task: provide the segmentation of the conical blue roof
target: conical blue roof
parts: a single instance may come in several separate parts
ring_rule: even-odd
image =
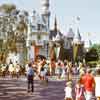
[[[80,43],[82,38],[81,37],[79,29],[77,29],[77,33],[75,34],[74,41],[76,43]]]

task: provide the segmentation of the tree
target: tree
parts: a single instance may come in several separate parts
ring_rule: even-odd
[[[16,52],[17,48],[16,50],[17,46],[16,43],[18,42],[24,44],[26,39],[24,38],[26,38],[26,34],[28,30],[27,24],[28,16],[28,12],[24,11],[24,14],[22,10],[22,12],[23,15],[20,15],[20,13],[21,11],[18,10],[15,5],[11,4],[4,4],[0,6],[0,12],[4,13],[3,14],[3,16],[0,16],[0,26],[3,26],[1,27],[0,28],[0,30],[2,37],[3,35],[2,40],[4,40],[7,42],[3,43],[2,44],[3,49],[5,49],[5,52],[4,52],[7,57],[7,54],[9,51]],[[19,20],[20,18],[20,22]]]
[[[2,46],[2,51],[0,52],[3,56],[0,57],[4,60],[2,60],[3,62],[4,63],[7,56],[7,52],[8,53],[10,49],[13,48],[14,45],[12,45],[13,44],[15,43],[13,42],[9,42],[9,39],[11,41],[15,39],[11,37],[14,36],[14,31],[13,27],[15,26],[15,18],[12,13],[13,12],[16,10],[16,6],[12,4],[3,4],[1,5],[0,6],[0,11],[2,14],[2,16],[0,16],[0,27],[1,25],[0,30],[1,34],[0,34],[2,41],[3,39]],[[10,48],[9,50],[9,46],[11,47]],[[8,45],[10,44],[11,44],[11,45]]]
[[[85,58],[86,62],[91,61],[97,61],[99,58],[97,51],[95,48],[90,48],[90,50],[85,54]]]
[[[18,38],[18,39],[25,40],[26,36],[27,38],[28,26],[28,12],[26,11],[20,11],[20,14],[18,16],[18,22],[16,26],[16,33],[18,34],[16,34]]]
[[[26,33],[27,31],[27,26],[26,22],[22,21],[20,21],[17,26],[16,31],[18,31],[21,36],[21,33]]]
[[[99,61],[100,59],[100,44],[95,44],[91,47],[97,50],[97,53],[99,57]]]
[[[11,14],[12,11],[16,9],[16,6],[13,4],[4,4],[0,6],[0,10],[5,13],[7,14]]]

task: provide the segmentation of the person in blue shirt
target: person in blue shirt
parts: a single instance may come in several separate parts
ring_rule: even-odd
[[[29,62],[27,70],[27,74],[28,86],[28,92],[34,92],[34,71],[32,67],[32,64],[30,63]]]

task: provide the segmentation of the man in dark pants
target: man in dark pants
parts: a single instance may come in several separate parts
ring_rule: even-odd
[[[27,73],[28,86],[28,92],[35,92],[34,91],[34,71],[32,67],[31,62],[28,66]],[[31,87],[31,91],[30,90]]]

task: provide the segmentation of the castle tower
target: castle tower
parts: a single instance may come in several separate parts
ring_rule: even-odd
[[[75,34],[74,41],[72,41],[76,44],[81,44],[82,40],[81,42],[81,36],[79,30],[80,29],[77,29],[77,33]]]
[[[54,31],[57,32],[57,20],[55,15],[55,17],[54,27]]]
[[[83,60],[84,46],[84,42],[82,41],[82,37],[81,37],[79,29],[77,29],[77,33],[75,35],[73,42],[73,57],[74,61],[82,61]]]
[[[49,8],[50,4],[49,5],[49,0],[41,0],[41,7],[42,5],[41,10],[41,14],[44,21],[47,26],[47,29],[49,29],[50,21],[50,12]]]

